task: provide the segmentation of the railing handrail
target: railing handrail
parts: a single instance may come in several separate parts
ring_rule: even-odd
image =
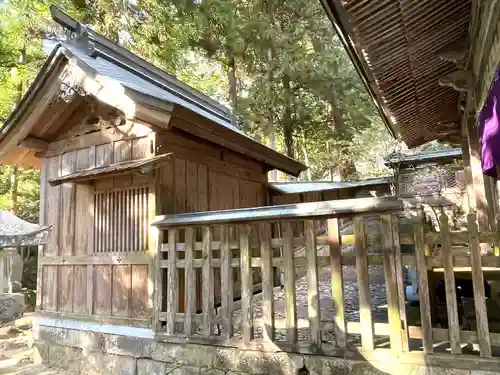
[[[152,225],[160,228],[167,227],[198,225],[206,225],[246,223],[258,221],[272,221],[290,219],[321,218],[327,218],[343,217],[362,214],[393,213],[399,213],[404,211],[405,205],[405,200],[392,197],[386,197],[382,198],[367,198],[336,200],[293,204],[236,209],[177,214],[157,216]]]

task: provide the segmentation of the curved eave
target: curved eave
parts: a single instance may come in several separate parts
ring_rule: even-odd
[[[25,120],[28,114],[28,110],[32,109],[33,104],[37,105],[36,99],[42,92],[47,82],[58,67],[60,62],[65,58],[60,44],[57,44],[53,49],[36,76],[33,82],[23,96],[19,103],[9,115],[5,121],[3,126],[0,130],[0,160],[2,160],[6,155],[17,147],[19,142],[25,137],[21,136],[16,137],[16,135],[27,135],[32,128],[21,129],[17,127]]]

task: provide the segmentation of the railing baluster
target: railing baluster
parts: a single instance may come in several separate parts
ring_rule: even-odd
[[[251,264],[251,253],[249,241],[250,225],[243,225],[239,228],[240,242],[240,251],[241,273],[241,304],[242,326],[243,340],[245,344],[252,340],[254,335],[252,302],[253,294],[253,282]]]
[[[443,259],[446,300],[451,352],[453,354],[461,354],[460,337],[460,330],[458,314],[457,300],[453,267],[453,259],[448,218],[443,212],[439,217],[440,224],[441,240]]]
[[[167,321],[166,328],[167,334],[173,335],[175,332],[175,326],[176,314],[178,310],[178,289],[176,261],[176,247],[177,229],[168,229],[168,266],[167,270],[168,274],[168,279],[167,284],[168,288],[167,295]]]
[[[414,230],[415,246],[416,257],[418,277],[418,291],[420,306],[421,319],[423,339],[423,347],[425,353],[433,353],[432,323],[431,318],[431,309],[429,292],[427,268],[425,255],[423,217],[422,211],[419,211],[415,216],[413,226]]]
[[[345,311],[344,306],[344,290],[342,274],[342,260],[340,238],[338,219],[330,219],[327,221],[328,227],[328,239],[330,255],[331,277],[332,300],[333,302],[335,314],[334,318],[335,326],[335,336],[337,348],[345,348],[347,344],[346,331]]]
[[[374,350],[374,341],[373,324],[371,310],[371,299],[369,285],[369,273],[367,257],[365,231],[363,217],[357,216],[353,218],[355,240],[356,258],[356,271],[358,283],[359,303],[361,332],[362,347],[366,350]]]
[[[270,224],[260,224],[259,226],[261,247],[261,254],[262,274],[263,302],[262,306],[263,310],[264,334],[264,339],[274,341],[275,335],[273,289],[274,281],[272,269],[271,231]]]
[[[293,243],[292,245],[293,237],[293,229],[291,223],[289,221],[281,223],[283,246],[283,258],[284,280],[286,315],[286,335],[288,343],[295,344],[298,338],[297,331],[296,291],[295,284],[295,268]]]
[[[390,332],[390,340],[391,350],[400,352],[402,349],[402,334],[397,287],[395,267],[394,250],[391,221],[391,215],[382,215],[380,218],[380,227],[382,251],[384,270],[384,274],[386,285],[386,290],[388,310],[388,316]]]
[[[229,247],[229,228],[226,224],[221,227],[221,250],[220,254],[221,260],[221,298],[222,316],[224,331],[227,337],[232,337],[233,335],[232,312],[233,308],[233,277],[231,263],[232,253]]]
[[[486,300],[484,286],[484,281],[480,248],[478,228],[475,215],[471,214],[467,216],[471,262],[472,277],[474,293],[474,301],[476,316],[476,322],[480,353],[481,357],[491,357],[492,355],[489,331],[489,326],[487,312]]]
[[[316,241],[316,235],[315,220],[304,220],[305,240],[305,247],[307,262],[307,273],[308,295],[308,315],[311,334],[311,345],[317,349],[321,348],[320,312],[319,298],[318,293],[319,289],[318,280],[317,250]]]
[[[184,332],[188,337],[194,334],[194,326],[192,320],[196,307],[196,280],[193,265],[193,250],[195,241],[193,228],[190,227],[185,229],[185,307],[186,305],[185,312]]]
[[[203,320],[203,327],[204,335],[208,337],[212,335],[213,331],[213,324],[214,298],[215,291],[214,288],[214,272],[212,266],[212,251],[211,247],[212,243],[212,231],[210,227],[203,227],[202,250],[203,266],[202,270],[203,278],[202,288],[203,294],[202,298]]]
[[[407,352],[409,349],[409,333],[406,310],[406,297],[403,273],[403,266],[399,230],[399,218],[396,216],[392,216],[392,221],[391,223],[393,239],[393,244],[395,252],[395,271],[397,286],[399,308],[399,312],[402,326],[402,350]]]
[[[163,311],[163,275],[164,269],[161,268],[161,264],[162,254],[161,250],[163,246],[164,230],[160,229],[158,232],[157,245],[157,249],[154,255],[152,262],[154,273],[154,278],[155,282],[154,286],[154,290],[156,294],[153,300],[153,315],[154,321],[152,325],[152,329],[156,332],[161,329],[161,323],[159,319],[159,313]]]

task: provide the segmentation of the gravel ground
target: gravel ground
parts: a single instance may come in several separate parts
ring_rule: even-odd
[[[387,322],[387,311],[383,307],[386,303],[386,297],[383,270],[381,266],[370,266],[369,270],[370,276],[370,287],[372,299],[372,315],[375,322]],[[356,271],[354,266],[343,266],[344,284],[344,299],[346,318],[349,321],[359,321],[359,307],[358,290],[356,278]],[[319,273],[319,286],[321,321],[333,321],[334,313],[331,290],[331,267],[323,267]],[[297,278],[296,285],[296,292],[297,314],[298,319],[308,319],[308,311],[307,280],[305,276]],[[284,290],[280,289],[275,294],[274,304],[275,312],[275,319],[285,319],[285,301]],[[262,318],[262,308],[261,299],[257,297],[253,304],[254,318]],[[299,340],[303,342],[309,340],[309,328],[301,328],[298,330]],[[238,335],[240,320],[240,310],[235,310],[233,315],[235,327],[235,335]],[[283,329],[276,329],[276,340],[280,341],[286,339],[286,331]],[[326,342],[334,342],[334,332],[323,332],[323,340]],[[262,337],[262,330],[257,328],[255,332],[256,339]],[[357,341],[359,335],[352,335],[351,340]]]

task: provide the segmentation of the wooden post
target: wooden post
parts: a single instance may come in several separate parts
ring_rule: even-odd
[[[453,269],[453,261],[451,237],[447,215],[443,213],[439,217],[440,225],[442,250],[443,252],[444,278],[445,284],[446,300],[451,352],[453,354],[461,354],[460,337],[460,332],[456,293],[454,272]]]
[[[393,215],[391,225],[392,229],[393,243],[395,255],[395,271],[397,286],[399,310],[402,327],[402,350],[407,352],[409,349],[409,333],[406,310],[406,297],[403,273],[403,266],[401,249],[399,231],[399,218]]]
[[[393,239],[391,221],[391,215],[382,215],[380,218],[380,227],[382,251],[384,270],[384,275],[386,284],[389,326],[390,332],[390,340],[391,350],[401,352],[402,350],[402,335],[398,295],[395,266]]]
[[[179,300],[178,295],[178,278],[176,264],[177,257],[176,252],[177,229],[168,229],[168,266],[167,270],[168,274],[167,276],[168,280],[167,285],[167,321],[166,328],[167,334],[172,335],[175,333],[175,322],[178,309]]]
[[[153,317],[152,328],[156,333],[161,327],[161,323],[159,317],[159,313],[163,311],[163,270],[160,265],[162,256],[162,247],[164,235],[164,229],[158,230],[157,243],[157,250],[154,255],[152,264],[155,283],[154,284],[154,291],[155,295],[153,301]]]
[[[344,300],[344,290],[342,274],[342,262],[340,236],[339,230],[338,219],[330,219],[327,221],[328,227],[328,240],[330,255],[331,277],[332,300],[335,313],[334,317],[336,345],[340,348],[346,348],[347,342],[346,334],[347,330],[345,317]]]
[[[287,342],[290,344],[295,344],[298,338],[297,329],[296,293],[295,282],[295,269],[293,247],[292,240],[293,242],[293,229],[291,223],[289,221],[281,223],[283,246],[283,258],[285,299],[286,315],[286,328]]]
[[[272,270],[272,260],[271,237],[271,224],[263,223],[259,225],[261,248],[262,282],[263,293],[262,294],[263,301],[262,306],[263,311],[264,335],[264,340],[274,341],[275,335],[274,310],[274,298],[273,294],[274,276]]]
[[[470,165],[473,187],[473,195],[470,199],[475,199],[476,203],[476,210],[478,218],[479,231],[486,231],[490,229],[490,225],[493,223],[494,219],[492,208],[488,203],[485,184],[485,179],[483,175],[481,163],[481,150],[478,135],[475,126],[475,120],[473,116],[466,117],[464,123],[466,136],[467,136],[468,155],[470,158]]]
[[[469,244],[470,248],[472,277],[473,281],[475,312],[476,310],[477,331],[481,357],[491,357],[492,353],[489,332],[489,327],[487,314],[487,310],[484,286],[484,282],[479,242],[479,234],[475,215],[471,214],[467,216],[468,224]]]
[[[210,227],[203,227],[202,236],[202,256],[203,260],[202,277],[203,277],[202,290],[203,295],[202,299],[203,321],[203,328],[204,336],[208,337],[212,335],[213,329],[213,318],[215,290],[214,289],[214,272],[212,266],[212,231]]]
[[[416,257],[418,277],[418,292],[420,304],[421,321],[422,327],[423,343],[424,353],[433,353],[433,342],[432,329],[431,310],[427,269],[424,245],[424,223],[423,212],[419,211],[415,216],[413,225]]]
[[[241,273],[241,304],[242,324],[243,342],[247,344],[252,340],[254,335],[252,302],[253,292],[253,284],[251,262],[251,251],[249,241],[250,225],[243,225],[239,228],[240,242],[240,251]]]
[[[184,335],[191,336],[194,334],[193,316],[196,312],[196,278],[193,266],[194,256],[194,247],[195,237],[193,227],[185,228],[185,305]]]
[[[363,217],[358,216],[353,218],[355,240],[356,260],[356,271],[358,283],[360,319],[362,346],[364,350],[374,350],[374,333],[371,309],[371,298],[369,286],[369,273],[367,255],[365,230]]]
[[[304,224],[305,236],[305,247],[307,262],[307,274],[308,296],[308,315],[311,338],[311,345],[316,349],[321,349],[320,312],[319,298],[318,294],[319,290],[318,279],[317,251],[316,240],[316,229],[314,220],[305,220]]]
[[[229,229],[228,225],[222,225],[221,230],[221,248],[220,252],[221,262],[221,298],[222,318],[225,335],[229,338],[233,336],[232,312],[233,308],[233,277],[231,263],[232,256],[229,244]]]

